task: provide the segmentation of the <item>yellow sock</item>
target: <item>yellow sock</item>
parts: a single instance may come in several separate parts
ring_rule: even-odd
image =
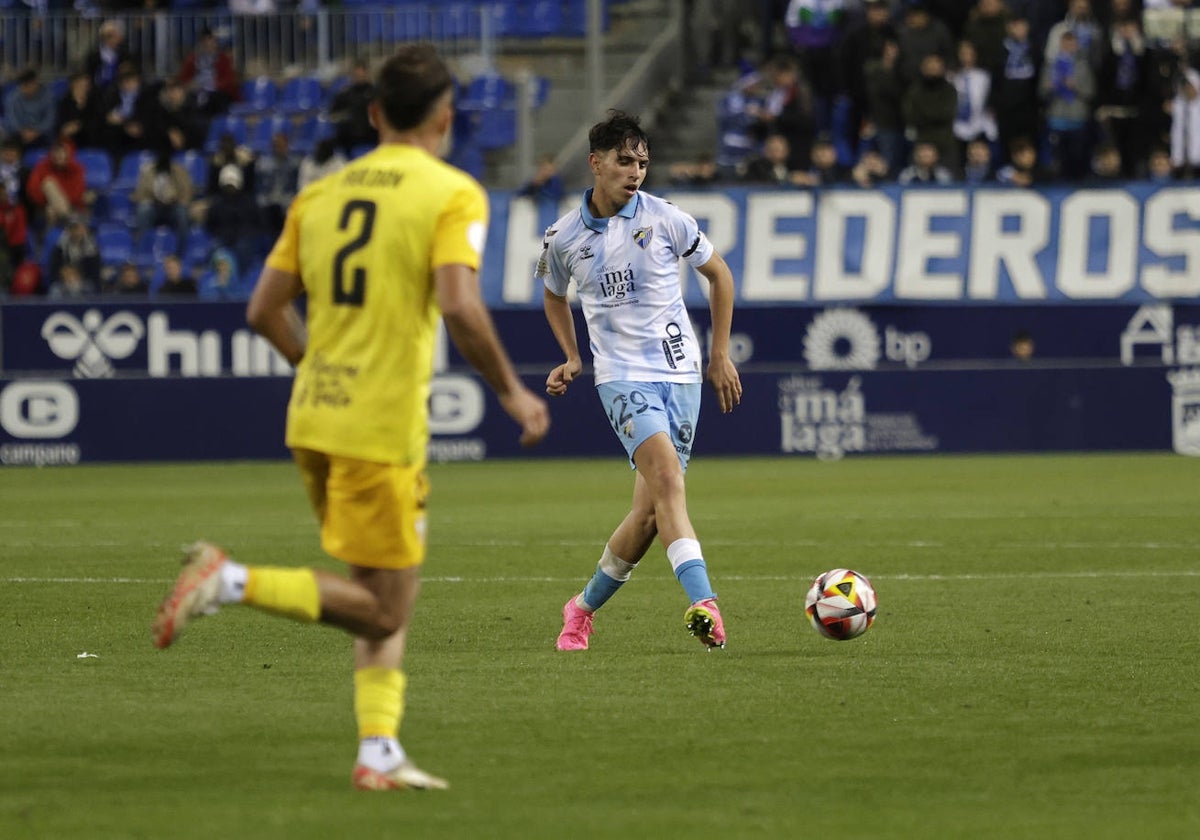
[[[310,568],[249,567],[245,591],[245,603],[266,611],[303,621],[315,622],[320,618],[320,600],[316,577]]]
[[[404,706],[405,674],[399,670],[379,667],[368,667],[354,671],[355,693],[354,704],[360,739],[376,737],[397,738]]]

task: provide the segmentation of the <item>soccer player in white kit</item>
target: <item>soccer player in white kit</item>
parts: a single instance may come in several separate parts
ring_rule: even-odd
[[[583,369],[574,324],[566,294],[573,277],[586,320],[596,387],[611,424],[636,470],[632,507],[607,542],[591,580],[563,606],[563,629],[556,642],[559,650],[587,650],[594,614],[627,579],[658,536],[689,600],[684,624],[707,648],[724,647],[726,636],[699,542],[687,512],[684,476],[696,430],[703,377],[702,353],[683,302],[678,263],[682,258],[709,281],[712,336],[707,373],[723,413],[739,404],[743,387],[728,353],[735,285],[730,269],[690,216],[662,199],[639,191],[649,163],[648,140],[635,117],[615,111],[591,128],[589,161],[595,185],[585,192],[581,206],[559,219],[546,233],[536,275],[544,282],[544,310],[567,361],[550,371],[545,389],[552,396],[562,396]]]

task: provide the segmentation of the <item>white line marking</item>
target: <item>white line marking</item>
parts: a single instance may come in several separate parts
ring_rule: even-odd
[[[1200,569],[1160,570],[1127,570],[1102,571],[1041,571],[998,573],[933,574],[870,574],[871,579],[901,582],[1028,580],[1033,579],[1078,579],[1190,577],[1200,577]],[[173,582],[174,578],[88,577],[9,577],[0,579],[5,584],[149,584],[164,585]],[[582,574],[573,577],[509,576],[470,577],[466,576],[429,576],[422,579],[426,583],[481,583],[485,584],[506,583],[516,584],[535,583],[578,583],[586,576]],[[716,581],[754,582],[807,582],[812,577],[807,572],[794,575],[740,575],[715,574]]]

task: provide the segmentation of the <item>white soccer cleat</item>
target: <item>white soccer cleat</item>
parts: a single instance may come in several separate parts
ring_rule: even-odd
[[[378,791],[411,789],[418,790],[444,790],[450,787],[446,780],[423,771],[410,761],[406,760],[389,772],[376,771],[362,764],[357,764],[354,769],[352,779],[354,787],[360,790]]]

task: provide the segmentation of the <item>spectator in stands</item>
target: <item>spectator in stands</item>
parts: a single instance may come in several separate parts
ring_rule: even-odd
[[[63,224],[70,216],[87,213],[94,196],[87,189],[84,168],[75,157],[73,148],[67,141],[55,140],[48,154],[33,167],[26,186],[27,197],[42,221],[52,226]]]
[[[1192,178],[1200,164],[1200,73],[1188,67],[1184,73],[1179,85],[1179,89],[1172,103],[1171,152],[1171,161],[1177,172],[1187,179]]]
[[[102,92],[116,84],[121,66],[135,66],[135,60],[125,41],[124,25],[118,20],[108,20],[101,25],[97,44],[85,59],[84,70],[92,80],[94,88],[97,92]]]
[[[765,75],[759,72],[752,72],[744,75],[718,100],[717,113],[718,148],[716,163],[721,178],[735,178],[747,159],[755,153],[761,143],[759,115],[763,113],[769,88]]]
[[[840,71],[843,87],[850,102],[849,124],[854,129],[860,129],[869,118],[867,67],[882,60],[886,44],[896,44],[897,32],[893,23],[889,0],[866,0],[863,19],[848,27],[839,50],[841,58]]]
[[[1052,27],[1047,37],[1045,49],[1045,60],[1047,64],[1052,64],[1057,56],[1062,52],[1061,41],[1064,35],[1069,32],[1074,36],[1076,44],[1075,51],[1088,65],[1093,78],[1098,74],[1103,57],[1104,41],[1104,31],[1093,14],[1091,0],[1070,0],[1068,13],[1064,19]]]
[[[1026,330],[1018,330],[1012,337],[1010,341],[1010,354],[1013,359],[1021,363],[1028,363],[1033,360],[1035,353],[1035,342],[1031,333]]]
[[[764,141],[761,153],[752,157],[746,162],[742,176],[742,180],[747,183],[780,186],[789,186],[793,183],[792,179],[793,171],[790,166],[791,155],[788,138],[781,134],[771,134]]]
[[[1119,148],[1114,144],[1105,141],[1096,147],[1091,163],[1091,171],[1089,181],[1096,184],[1102,184],[1123,179],[1122,160]]]
[[[176,237],[176,252],[181,254],[190,230],[188,211],[194,192],[194,187],[190,174],[180,163],[173,162],[169,149],[160,149],[153,160],[142,164],[132,198],[136,208],[134,237],[138,240],[149,230],[160,225],[172,227]]]
[[[25,205],[27,200],[26,185],[30,174],[23,163],[20,142],[15,138],[9,137],[0,142],[0,181],[12,201]]]
[[[980,185],[994,181],[992,145],[986,138],[976,137],[966,143],[963,179],[965,183],[972,185]]]
[[[35,68],[29,67],[18,75],[15,87],[4,97],[4,128],[19,140],[23,149],[42,147],[48,144],[53,135],[56,108],[51,91],[42,84]]]
[[[861,156],[851,172],[851,180],[861,188],[873,188],[891,179],[891,172],[886,158],[878,151],[874,149],[867,149]]]
[[[174,255],[168,255],[163,259],[162,268],[162,281],[157,290],[156,294],[172,296],[195,296],[198,292],[197,282],[190,270],[185,270],[181,259]]]
[[[281,232],[288,207],[296,194],[299,174],[299,161],[290,151],[288,137],[284,132],[277,132],[272,136],[270,153],[257,158],[255,165],[256,200],[262,215],[262,228],[273,240]]]
[[[1016,12],[1028,20],[1030,32],[1030,40],[1039,54],[1043,51],[1047,42],[1047,36],[1052,27],[1062,21],[1067,14],[1068,6],[1068,0],[1015,0]]]
[[[826,133],[817,137],[813,145],[811,155],[811,165],[805,170],[801,170],[793,174],[792,183],[799,186],[816,187],[828,186],[846,183],[849,179],[849,173],[839,165],[836,147],[831,136]]]
[[[102,115],[99,98],[95,90],[90,75],[82,72],[71,76],[67,91],[56,105],[55,136],[71,141],[77,148],[100,146],[101,136]]]
[[[1000,168],[997,173],[997,181],[1002,184],[1017,187],[1030,187],[1045,180],[1045,176],[1038,165],[1038,155],[1037,148],[1032,138],[1026,137],[1019,137],[1014,139],[1009,149],[1009,159],[1010,163]]]
[[[917,140],[913,148],[912,163],[899,174],[898,183],[902,185],[945,185],[953,182],[953,176],[950,170],[939,163],[939,152],[937,144],[927,140]]]
[[[101,263],[99,248],[83,217],[75,215],[68,219],[65,229],[51,250],[49,262],[49,276],[51,293],[59,283],[60,291],[66,296],[78,294],[90,294],[100,289]]]
[[[201,148],[206,128],[203,120],[185,87],[176,80],[167,80],[148,108],[146,134],[147,147],[153,149],[167,148],[174,154]]]
[[[104,115],[104,124],[102,144],[116,162],[127,153],[146,148],[146,129],[152,97],[144,89],[140,72],[133,65],[125,65],[119,72],[116,84],[107,88],[101,97],[101,110]]]
[[[865,69],[866,105],[862,132],[864,140],[869,140],[885,161],[890,171],[897,172],[902,168],[907,158],[905,150],[905,120],[903,110],[904,90],[898,73],[899,47],[896,42],[886,42],[881,57],[868,63]]]
[[[994,78],[1001,72],[1005,58],[1004,42],[1008,35],[1007,28],[1010,15],[1004,0],[978,0],[977,4],[970,12],[963,30],[963,40],[971,42],[975,46],[977,53],[978,65],[985,70]]]
[[[1147,172],[1148,179],[1157,184],[1169,183],[1174,179],[1174,170],[1169,149],[1161,146],[1156,146],[1150,151]]]
[[[311,183],[327,175],[341,170],[346,164],[346,159],[337,148],[336,139],[326,138],[318,142],[311,153],[303,158],[300,164],[298,182],[298,189],[302,189]]]
[[[971,42],[963,40],[959,46],[959,66],[949,75],[957,92],[957,112],[952,129],[965,151],[965,145],[973,139],[982,135],[988,140],[994,142],[998,139],[998,129],[989,105],[990,99],[991,77],[989,72],[978,65],[975,46]]]
[[[19,201],[10,196],[4,185],[0,181],[0,294],[6,292],[11,286],[16,269],[25,258],[27,250],[27,223],[25,210]]]
[[[530,179],[519,189],[518,194],[539,201],[548,201],[556,204],[562,199],[564,192],[564,186],[561,176],[558,172],[553,155],[545,154],[539,158],[536,169]]]
[[[346,156],[350,157],[356,147],[377,145],[378,133],[371,123],[367,108],[376,95],[376,89],[371,77],[369,61],[360,57],[352,65],[349,84],[335,95],[329,107],[329,119],[335,124],[337,141]]]
[[[192,52],[185,58],[177,79],[190,90],[201,113],[209,117],[226,113],[232,104],[240,99],[239,77],[230,53],[222,47],[213,31],[206,28],[201,33]]]
[[[238,145],[233,135],[227,133],[220,136],[217,149],[208,160],[208,178],[207,191],[211,196],[220,192],[219,175],[228,165],[236,166],[241,176],[242,189],[253,193],[255,178],[255,154],[245,145]]]
[[[937,148],[937,160],[952,171],[957,171],[959,163],[958,144],[954,131],[954,124],[958,110],[958,93],[954,86],[946,77],[945,63],[938,53],[929,53],[921,60],[921,77],[909,86],[905,93],[902,106],[905,119],[907,133],[914,143],[926,142],[931,143]]]
[[[809,164],[812,139],[814,134],[814,117],[811,91],[802,76],[794,58],[790,56],[777,56],[767,64],[766,75],[770,89],[761,108],[753,107],[750,112],[757,122],[757,129],[764,138],[770,134],[781,134],[787,139],[790,151],[789,168],[794,169],[805,167]]]
[[[244,189],[242,172],[235,164],[227,164],[218,174],[218,191],[208,204],[204,225],[205,229],[217,244],[230,250],[236,258],[236,262],[245,265],[249,264],[257,257],[258,237],[260,231],[258,206],[252,194]]]
[[[920,80],[922,64],[926,55],[934,54],[940,56],[944,66],[949,66],[955,54],[955,39],[944,22],[931,16],[929,9],[923,0],[912,0],[906,8],[903,24],[899,28],[900,61],[899,70],[902,84],[908,86]]]
[[[809,83],[813,98],[813,109],[818,131],[829,131],[832,127],[832,110],[834,99],[842,90],[839,50],[845,22],[845,0],[789,0],[784,17],[785,26],[790,43],[798,57],[803,76]]]
[[[121,295],[148,295],[148,285],[137,265],[131,261],[126,261],[119,268],[112,286],[107,290],[111,293]]]
[[[1003,43],[1003,65],[992,80],[991,105],[996,116],[1002,153],[1007,160],[1007,151],[1018,137],[1037,137],[1040,126],[1040,99],[1038,91],[1038,53],[1031,44],[1029,22],[1023,13],[1015,13],[1008,21],[1006,38]]]
[[[228,248],[216,248],[211,255],[208,268],[198,281],[198,292],[201,297],[207,299],[233,299],[244,297],[245,293],[241,285],[236,257]]]
[[[1150,146],[1155,140],[1156,116],[1163,111],[1161,98],[1155,102],[1155,80],[1151,71],[1151,53],[1142,35],[1141,24],[1137,18],[1126,18],[1114,22],[1110,38],[1106,39],[1098,87],[1100,92],[1096,118],[1108,139],[1116,145],[1122,159],[1126,178],[1138,177],[1143,173]]]
[[[1046,103],[1046,120],[1053,158],[1053,168],[1056,175],[1068,180],[1078,180],[1087,174],[1091,151],[1089,133],[1092,100],[1095,94],[1095,84],[1090,64],[1082,52],[1074,31],[1069,29],[1060,33],[1057,52],[1047,58],[1047,62],[1042,71],[1040,90]]]
[[[671,164],[669,168],[669,181],[673,186],[692,187],[701,187],[713,185],[719,180],[719,174],[715,159],[710,155],[702,154],[692,161],[684,161]]]

